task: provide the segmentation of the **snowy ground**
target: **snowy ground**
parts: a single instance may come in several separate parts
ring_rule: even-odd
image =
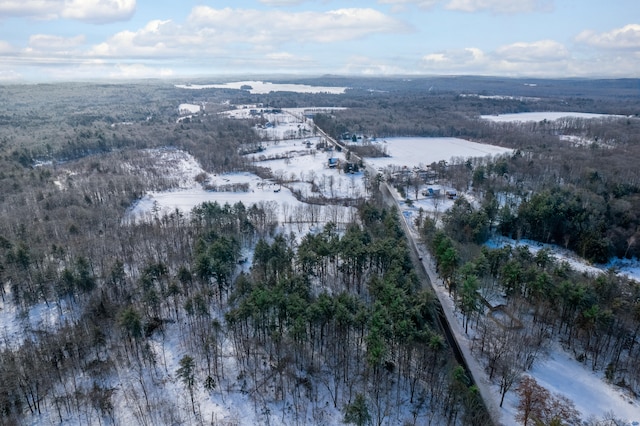
[[[62,300],[54,304],[38,303],[22,313],[11,301],[11,292],[8,285],[5,289],[6,294],[5,300],[0,299],[0,351],[9,348],[19,347],[23,343],[25,339],[30,338],[30,333],[36,333],[49,330],[55,330],[69,320],[74,320],[72,312],[69,308],[68,301]]]
[[[625,420],[635,425],[640,421],[640,402],[619,387],[606,383],[603,372],[594,372],[587,368],[559,345],[555,343],[550,349],[547,355],[538,360],[527,374],[532,377],[542,386],[552,393],[563,395],[572,400],[583,421],[592,418],[601,419],[609,413],[614,414],[616,418]],[[517,396],[513,390],[507,393],[501,412],[504,425],[518,424],[515,419],[518,402]],[[500,390],[498,385],[491,385],[492,389],[499,401]]]
[[[565,141],[575,146],[587,146],[595,142],[596,141],[592,139],[579,136],[571,135],[560,135],[559,138],[561,141]]]
[[[541,362],[535,364],[529,374],[535,378],[538,383],[553,393],[566,395],[572,399],[576,405],[576,409],[582,413],[582,417],[586,420],[590,415],[600,418],[608,412],[612,413],[618,418],[626,419],[630,422],[640,422],[640,404],[637,399],[632,399],[617,387],[605,383],[603,374],[589,371],[573,357],[559,347],[555,347],[546,359]],[[511,396],[508,409],[514,412],[517,401]]]
[[[591,113],[569,112],[529,112],[525,113],[504,114],[496,115],[482,115],[480,118],[496,122],[537,122],[546,120],[549,121],[553,121],[565,117],[579,118],[583,119],[604,118],[620,118],[624,116],[617,115],[597,114]]]
[[[194,181],[194,186],[187,188],[183,188],[170,191],[150,192],[135,203],[129,211],[126,220],[128,222],[154,219],[173,212],[177,209],[187,216],[193,208],[205,202],[217,202],[221,205],[227,204],[232,205],[240,201],[248,207],[256,203],[272,209],[279,222],[287,232],[293,231],[297,234],[303,234],[317,228],[322,223],[330,221],[340,224],[351,222],[357,214],[354,208],[336,205],[321,205],[307,204],[296,199],[288,188],[263,179],[250,173],[236,173],[215,176],[213,182],[221,185],[248,184],[248,191],[244,192],[232,191],[212,191],[204,189]]]

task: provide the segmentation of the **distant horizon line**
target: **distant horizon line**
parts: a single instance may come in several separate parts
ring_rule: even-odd
[[[216,79],[215,83],[227,83],[247,80],[267,82],[271,79],[311,79],[336,78],[366,80],[381,80],[386,79],[393,80],[397,79],[418,80],[433,78],[453,78],[502,79],[514,81],[522,80],[545,81],[613,81],[636,80],[640,81],[640,77],[600,76],[559,76],[555,77],[549,76],[545,77],[539,76],[520,76],[480,74],[381,74],[377,75],[367,74],[334,74],[330,73],[318,74],[290,73],[239,73],[230,73],[207,74],[188,76],[134,77],[105,77],[70,79],[48,79],[44,80],[23,78],[0,80],[0,86],[17,85],[58,84],[83,83],[114,83],[112,84],[139,82],[166,82],[186,84],[208,80]]]

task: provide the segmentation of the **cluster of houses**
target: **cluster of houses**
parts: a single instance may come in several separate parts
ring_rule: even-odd
[[[441,189],[439,188],[435,188],[429,187],[422,191],[422,195],[426,197],[439,197],[441,194]],[[457,196],[457,192],[454,190],[446,190],[443,194],[449,199],[455,199]]]
[[[281,114],[283,109],[279,108],[270,108],[265,109],[261,108],[259,110],[256,106],[256,108],[251,108],[248,113],[252,116],[259,116],[263,114]]]
[[[405,166],[400,169],[396,170],[391,173],[392,179],[398,182],[409,182],[412,178],[428,184],[433,184],[438,178],[438,172],[429,166],[415,167],[411,169]],[[421,191],[421,194],[426,197],[439,197],[443,195],[449,199],[455,199],[457,196],[457,192],[452,189],[443,191],[439,188],[427,187]]]
[[[419,167],[415,167],[411,169],[404,165],[401,169],[392,172],[392,177],[397,180],[405,181],[413,177],[415,177],[425,182],[434,181],[438,176],[436,171],[431,169],[429,166]]]
[[[327,166],[332,169],[338,168],[338,169],[342,168],[346,173],[356,173],[359,169],[358,164],[350,161],[341,162],[339,158],[334,157],[330,157],[327,161]]]

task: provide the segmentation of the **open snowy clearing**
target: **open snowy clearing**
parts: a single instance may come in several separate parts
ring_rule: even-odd
[[[131,213],[135,217],[143,217],[150,212],[162,214],[168,214],[177,209],[187,214],[195,207],[205,202],[217,202],[221,204],[227,203],[232,205],[240,201],[249,205],[261,201],[266,202],[273,201],[294,204],[299,202],[289,193],[273,193],[279,186],[268,183],[263,187],[257,189],[257,183],[262,181],[259,177],[249,173],[225,174],[213,183],[228,184],[249,184],[249,191],[245,192],[229,191],[209,191],[197,186],[169,191],[151,192],[136,203]]]
[[[140,199],[129,211],[126,221],[146,220],[179,210],[186,215],[196,206],[206,201],[233,204],[240,201],[248,206],[256,203],[273,202],[278,206],[278,215],[280,222],[290,222],[297,209],[298,216],[303,208],[318,210],[318,221],[349,222],[355,213],[352,208],[336,205],[310,205],[298,200],[291,191],[295,189],[303,198],[350,199],[365,196],[362,173],[344,174],[341,167],[329,168],[327,159],[335,158],[339,165],[346,160],[343,153],[332,150],[318,151],[315,147],[321,138],[312,136],[310,123],[302,118],[297,108],[294,114],[280,112],[264,114],[274,124],[268,128],[256,128],[257,132],[270,141],[261,144],[261,151],[246,155],[257,164],[270,169],[276,180],[267,180],[250,173],[237,173],[221,175],[213,175],[206,173],[194,158],[186,152],[166,149],[157,151],[158,166],[164,173],[177,177],[179,187],[169,191],[150,192]],[[240,108],[224,113],[239,118],[249,118],[250,108]],[[205,189],[195,178],[200,175],[206,175],[206,184],[209,188],[216,187],[216,191]],[[175,165],[172,170],[164,169],[171,164]],[[238,187],[242,186],[243,190],[233,190]]]
[[[571,145],[576,146],[587,146],[593,143],[595,143],[595,140],[579,136],[573,135],[559,135],[559,140],[569,142]]]
[[[241,202],[246,205],[271,203],[280,223],[293,221],[295,216],[299,220],[310,216],[305,211],[313,209],[313,220],[306,220],[305,231],[319,222],[350,222],[356,213],[352,208],[341,206],[319,205],[310,205],[298,200],[289,189],[270,180],[265,180],[251,173],[233,173],[215,176],[209,175],[207,184],[221,189],[216,191],[204,189],[194,178],[204,172],[199,166],[194,168],[192,163],[197,163],[193,157],[183,151],[173,151],[173,155],[182,160],[175,162],[179,167],[174,172],[184,184],[179,188],[168,191],[149,192],[134,204],[129,211],[125,220],[129,222],[144,221],[170,214],[177,210],[186,215],[195,207],[205,202],[216,202],[221,205]],[[310,170],[304,166],[309,161],[291,162],[291,173],[299,176]],[[335,183],[336,196],[340,195],[339,190],[347,191],[350,187],[349,183],[336,178]],[[329,184],[331,180],[321,178],[321,182],[327,182],[327,191],[331,188]],[[247,188],[241,191],[233,189],[238,187]],[[162,152],[163,157],[169,154]],[[339,174],[334,169],[333,174]]]
[[[374,143],[380,144],[381,148],[385,148],[389,157],[370,158],[365,161],[375,167],[384,167],[394,165],[399,166],[416,167],[422,165],[427,165],[441,160],[448,161],[455,157],[464,158],[494,156],[512,152],[512,149],[472,142],[463,139],[447,137],[437,137],[433,138],[421,137],[398,137],[396,138],[388,138]]]
[[[493,115],[482,115],[480,118],[496,122],[537,122],[546,120],[551,121],[567,117],[585,119],[594,119],[621,118],[625,116],[618,115],[598,114],[592,113],[570,112],[528,112],[524,113],[505,114]]]
[[[608,412],[614,413],[616,417],[626,419],[636,426],[640,420],[640,405],[637,400],[632,399],[618,388],[604,382],[603,374],[590,372],[584,366],[561,348],[553,348],[549,356],[541,362],[536,363],[529,374],[537,380],[539,384],[554,393],[570,396],[576,405],[576,409],[581,412],[584,420],[590,416],[601,417]],[[513,397],[509,404],[514,412],[517,401]]]
[[[608,414],[613,414],[616,418],[626,420],[628,424],[637,425],[640,420],[640,403],[620,388],[606,383],[602,373],[591,371],[559,346],[555,344],[546,356],[540,359],[526,375],[532,377],[543,387],[552,393],[566,396],[574,403],[583,421],[591,419],[601,419]],[[518,398],[512,390],[506,394],[502,410],[503,425],[519,424],[515,419],[517,412]],[[491,385],[496,395],[500,394],[499,385]]]
[[[347,87],[315,86],[300,84],[287,84],[258,81],[239,81],[220,84],[207,84],[203,85],[195,84],[176,85],[177,88],[197,90],[198,89],[231,89],[246,90],[253,94],[267,94],[273,92],[283,91],[301,93],[319,93],[342,94],[346,91]]]
[[[178,106],[178,110],[179,114],[183,115],[186,114],[193,114],[197,113],[201,111],[201,107],[200,105],[184,103]]]

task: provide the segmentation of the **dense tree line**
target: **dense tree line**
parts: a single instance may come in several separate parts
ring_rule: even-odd
[[[398,415],[397,408],[410,405],[416,418],[462,420],[466,423],[485,424],[486,418],[477,396],[453,366],[442,337],[433,328],[433,295],[418,288],[396,213],[367,205],[362,208],[363,225],[353,224],[342,234],[331,223],[319,234],[305,236],[299,246],[286,235],[260,234],[259,208],[206,203],[196,208],[188,220],[176,214],[161,219],[156,225],[131,225],[120,231],[121,247],[112,246],[110,255],[89,250],[73,255],[66,247],[41,255],[17,241],[4,240],[5,278],[24,287],[13,287],[6,297],[26,312],[43,302],[62,313],[69,324],[26,333],[23,342],[7,341],[2,350],[2,422],[22,421],[25,411],[34,417],[53,412],[60,423],[73,416],[81,422],[114,422],[116,401],[124,400],[142,424],[174,422],[183,415],[168,409],[159,390],[166,367],[163,337],[170,327],[179,327],[186,352],[176,373],[190,398],[191,411],[197,419],[199,407],[193,396],[197,387],[246,392],[261,400],[290,401],[296,416],[307,417],[309,404],[320,413],[315,386],[328,390],[335,407],[344,409],[347,422],[354,407],[380,425]],[[222,343],[228,339],[233,342],[233,354],[241,369],[240,384],[224,370]],[[256,244],[251,273],[235,276],[239,247]],[[123,389],[113,379],[126,373],[131,375]],[[44,369],[50,374],[33,374]],[[411,395],[409,404],[402,398]]]
[[[342,235],[337,233],[334,225],[328,224],[320,234],[306,234],[295,251],[285,236],[278,236],[270,243],[262,240],[257,243],[251,276],[241,275],[231,296],[232,309],[225,316],[231,328],[236,351],[254,386],[266,386],[255,390],[265,392],[268,379],[277,374],[273,398],[299,400],[300,383],[305,383],[307,396],[318,394],[312,387],[323,386],[330,391],[335,407],[342,400],[355,401],[347,405],[345,418],[364,416],[379,424],[388,422],[395,408],[406,404],[399,396],[408,393],[417,417],[442,418],[455,423],[459,415],[466,424],[481,424],[487,421],[477,394],[465,386],[462,375],[450,382],[446,373],[451,367],[443,339],[434,329],[433,294],[418,287],[397,217],[394,213],[365,204],[361,211],[363,225],[351,224]],[[265,355],[272,367],[264,369],[260,361]]]
[[[490,193],[505,200],[498,212],[501,233],[516,238],[529,238],[544,242],[551,242],[571,249],[588,260],[605,263],[612,257],[638,257],[637,234],[639,220],[637,216],[640,186],[639,177],[633,159],[637,153],[637,144],[630,141],[604,148],[592,145],[587,147],[570,147],[563,145],[549,149],[527,152],[519,151],[496,162],[474,168],[471,180],[474,188],[484,194]]]

